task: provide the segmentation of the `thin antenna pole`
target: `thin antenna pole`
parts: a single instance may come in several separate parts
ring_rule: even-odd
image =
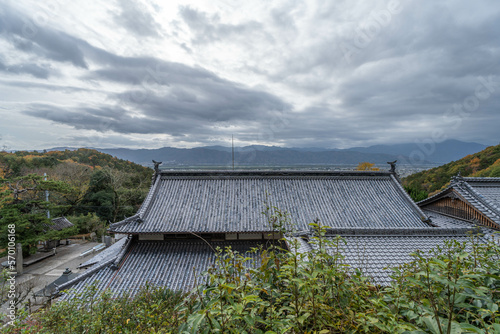
[[[46,202],[49,202],[49,192],[47,189],[45,192]],[[48,208],[47,209],[47,218],[50,219],[50,212]],[[44,180],[47,181],[47,175],[48,174],[44,173]]]
[[[232,134],[232,167],[234,171],[234,137]]]

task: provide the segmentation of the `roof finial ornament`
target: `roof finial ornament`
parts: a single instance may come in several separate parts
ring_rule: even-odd
[[[388,165],[389,163],[391,167],[390,171],[391,173],[395,173],[396,171],[396,166],[397,160],[395,160],[391,162],[387,162]]]
[[[461,182],[459,181],[463,181],[463,177],[461,175],[461,171],[459,170],[456,176],[452,176],[452,177],[451,183],[453,184],[457,184]]]
[[[154,163],[154,167],[155,173],[159,173],[160,171],[159,167],[162,163],[163,162],[158,162],[154,160],[151,161]]]

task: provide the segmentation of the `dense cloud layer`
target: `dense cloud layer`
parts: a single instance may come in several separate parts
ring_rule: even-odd
[[[271,144],[287,146],[343,147],[422,140],[451,138],[497,145],[500,120],[500,7],[495,1],[483,0],[475,2],[443,1],[438,4],[413,1],[314,1],[300,2],[283,0],[274,3],[251,1],[237,5],[225,0],[211,4],[194,2],[171,3],[166,7],[136,0],[101,1],[91,11],[58,1],[52,6],[22,0],[6,2],[0,9],[0,46],[4,51],[0,57],[0,100],[4,101],[0,111],[6,121],[0,127],[2,144],[17,148],[36,148],[67,145],[95,146],[96,140],[82,138],[99,138],[98,145],[132,147],[189,146],[222,144],[234,133],[239,144]],[[23,129],[16,126],[16,119],[24,123]],[[43,126],[45,131],[32,131]]]

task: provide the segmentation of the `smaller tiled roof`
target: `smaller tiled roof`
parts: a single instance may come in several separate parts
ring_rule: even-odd
[[[492,240],[496,238],[498,239],[499,233],[498,231],[481,225],[472,223],[464,220],[458,219],[433,211],[426,210],[422,210],[428,215],[434,224],[443,229],[464,230],[470,229],[472,233],[477,233],[482,234],[483,238],[487,240]]]
[[[470,228],[474,226],[476,226],[469,222],[459,219],[441,214],[440,213],[424,209],[423,210],[432,221],[433,223],[439,227],[444,228]]]
[[[129,240],[126,238],[122,238],[109,247],[105,249],[101,252],[88,260],[82,263],[77,267],[80,268],[86,268],[91,266],[95,264],[107,260],[105,259],[115,258],[123,248],[126,243]]]
[[[410,262],[415,259],[410,255],[418,250],[424,253],[427,253],[438,246],[443,247],[447,241],[456,240],[460,242],[464,242],[470,240],[470,236],[462,234],[454,236],[438,235],[370,235],[362,235],[342,236],[345,243],[340,240],[339,245],[340,252],[344,257],[344,263],[348,264],[352,269],[359,269],[364,275],[373,278],[374,284],[385,285],[389,285],[391,281],[390,275],[392,274],[391,268]],[[307,251],[303,238],[297,237],[300,246],[299,252]],[[326,249],[332,254],[337,251],[337,247],[331,247]],[[336,237],[325,237],[332,241]],[[479,236],[480,240],[485,241],[483,237]],[[315,247],[312,243],[310,247]]]
[[[51,220],[51,224],[45,224],[45,228],[46,226],[49,230],[50,229],[58,231],[62,230],[66,228],[72,227],[74,226],[66,217],[62,216],[62,217],[55,218]]]
[[[202,284],[205,278],[203,274],[211,265],[215,264],[216,257],[214,249],[218,247],[222,249],[229,247],[250,257],[253,265],[260,260],[260,252],[249,252],[254,248],[267,245],[257,241],[208,241],[195,239],[197,240],[142,241],[129,241],[116,256],[104,259],[73,280],[58,288],[58,292],[71,288],[73,289],[62,298],[71,298],[76,294],[81,292],[90,284],[96,284],[98,291],[110,290],[114,296],[120,296],[126,294],[134,295],[145,285],[166,287],[173,290],[182,290],[186,291],[194,287],[195,283]]]
[[[465,242],[470,240],[469,236],[464,235],[451,238],[446,236],[377,236],[345,237],[346,245],[344,250],[345,262],[356,268],[360,269],[365,275],[372,277],[377,284],[386,285],[390,283],[391,268],[410,262],[415,259],[410,255],[418,250],[424,253],[427,253],[438,246],[443,247],[447,241],[456,240],[460,242]]]
[[[428,198],[417,203],[421,207],[425,209],[425,206],[434,202],[453,193],[457,194],[462,199],[470,204],[495,223],[500,226],[500,178],[480,177],[465,177],[457,176],[452,178],[450,185],[442,191]]]

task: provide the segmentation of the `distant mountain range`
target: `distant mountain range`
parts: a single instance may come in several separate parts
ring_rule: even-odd
[[[412,162],[417,161],[423,164],[441,164],[460,159],[464,156],[478,152],[488,147],[482,144],[463,142],[456,140],[448,140],[440,143],[421,145],[412,143],[408,144],[378,145],[367,147],[357,147],[348,149],[304,148],[291,148],[255,145],[242,147],[235,147],[235,166],[282,166],[305,165],[355,165],[361,162],[369,162],[384,166],[387,161],[400,160],[400,162]],[[167,147],[156,149],[97,148],[98,151],[143,165],[152,166],[151,160],[163,161],[163,165],[218,166],[232,165],[232,147],[216,146],[208,146],[186,149]],[[54,148],[50,150],[62,150],[71,148]]]
[[[485,149],[487,145],[475,143],[458,141],[459,140],[447,140],[440,143],[436,143],[428,142],[419,144],[415,143],[388,145],[376,145],[368,147],[357,147],[351,148],[348,150],[366,153],[380,153],[396,155],[411,156],[413,153],[416,160],[422,153],[426,160],[436,163],[442,164],[458,160],[470,154],[476,153]]]

